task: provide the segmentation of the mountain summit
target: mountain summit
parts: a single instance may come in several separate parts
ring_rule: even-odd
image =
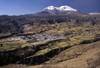
[[[33,15],[40,15],[38,16],[43,15],[41,16],[48,15],[84,15],[84,13],[82,13],[79,11],[78,10],[66,5],[58,7],[53,6],[49,6],[38,12]]]
[[[76,13],[77,10],[72,8],[69,6],[65,5],[65,6],[56,7],[52,6],[49,6],[42,10],[52,10],[65,11],[75,11]]]

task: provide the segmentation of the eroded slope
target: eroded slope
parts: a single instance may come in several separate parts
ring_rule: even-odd
[[[70,48],[62,52],[58,55],[54,57],[49,61],[44,63],[45,64],[40,65],[27,67],[28,68],[33,68],[31,67],[36,68],[99,68],[100,66],[100,41],[96,42],[90,44],[87,44],[77,45]]]

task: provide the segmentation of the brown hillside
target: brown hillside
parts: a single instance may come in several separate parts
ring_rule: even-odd
[[[54,57],[50,60],[40,65],[33,66],[19,65],[8,65],[0,68],[100,68],[100,41],[92,43],[88,44],[83,44],[74,46],[62,52]]]

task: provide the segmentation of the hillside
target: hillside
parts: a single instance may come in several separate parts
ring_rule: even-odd
[[[17,16],[10,16],[4,15],[0,16],[0,68],[99,68],[100,66],[100,54],[100,44],[100,15],[96,13],[97,14],[93,13],[87,14],[81,12],[76,9],[74,9],[69,6],[63,6],[59,7],[49,6],[40,11],[35,14],[29,14]]]
[[[100,41],[97,41],[99,42],[95,42],[90,44],[83,44],[74,46],[64,51],[63,51],[59,54],[55,56],[48,61],[40,65],[33,66],[21,65],[20,64],[18,65],[19,64],[13,65],[15,64],[9,65],[2,67],[0,68],[15,68],[13,67],[20,68],[100,68],[100,57],[99,59],[100,55],[100,48],[99,50],[100,46]]]
[[[15,17],[7,16],[0,16],[0,20],[1,18],[0,23],[0,30],[1,36],[5,35],[6,34],[10,35],[8,34],[18,33],[18,34],[27,32],[28,30],[28,32],[32,30],[37,29],[37,27],[42,25],[43,24],[47,25],[48,27],[48,24],[52,24],[65,22],[66,24],[70,25],[70,27],[86,26],[91,26],[99,24],[98,25],[100,24],[99,20],[100,22],[100,16],[93,16],[95,17],[91,16],[87,16],[83,17],[84,16],[69,15],[57,15],[59,16],[55,15],[53,16],[47,16],[41,17],[43,16],[37,17],[33,17],[35,16],[30,17],[32,16],[27,17],[23,16],[16,16],[18,17],[14,16]]]
[[[59,24],[55,23],[57,24],[49,24],[49,26],[48,26],[50,30],[47,30],[41,33],[39,31],[38,34],[34,35],[29,35],[27,32],[27,35],[23,34],[20,36],[21,35],[14,37],[12,35],[12,37],[1,39],[0,42],[1,43],[0,46],[0,63],[3,63],[1,64],[0,65],[0,66],[10,64],[8,63],[13,64],[11,63],[15,64],[18,63],[16,64],[20,64],[35,65],[40,64],[50,60],[55,63],[54,59],[53,61],[50,59],[52,58],[61,52],[68,49],[73,46],[82,44],[95,42],[100,40],[100,27],[96,27],[98,26],[96,25],[89,27],[66,27],[69,26],[65,23],[57,23]],[[35,31],[39,30],[38,31],[42,28],[47,29],[47,25],[41,25],[41,27],[37,27],[39,28]]]

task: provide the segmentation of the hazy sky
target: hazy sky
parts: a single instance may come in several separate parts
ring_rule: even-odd
[[[7,15],[19,15],[26,14],[35,13],[45,8],[46,7],[53,5],[54,6],[59,7],[63,5],[67,5],[75,9],[77,9],[82,12],[86,13],[95,12],[100,12],[100,0],[0,0],[0,15],[6,14]]]

